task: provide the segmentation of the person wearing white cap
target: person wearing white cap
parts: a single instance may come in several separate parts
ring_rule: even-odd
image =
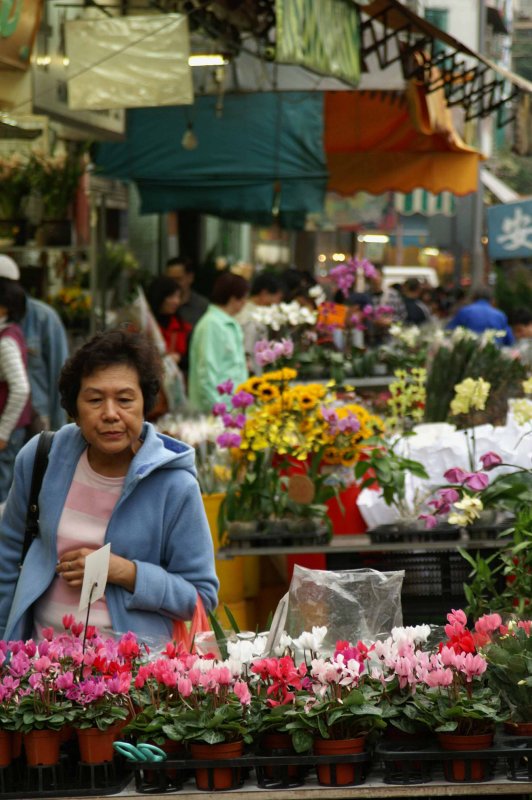
[[[44,427],[56,430],[66,423],[66,414],[60,403],[58,384],[61,369],[69,354],[66,332],[62,322],[55,310],[45,303],[32,297],[26,293],[26,311],[20,323],[26,343],[28,355],[27,367],[31,388],[31,397],[33,409],[39,416]],[[20,282],[20,271],[18,265],[10,256],[0,254],[0,278]]]

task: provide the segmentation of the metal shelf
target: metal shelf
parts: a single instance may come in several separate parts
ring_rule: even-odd
[[[459,546],[469,550],[498,549],[508,540],[494,539],[472,540],[465,534],[458,540],[415,542],[381,543],[377,544],[372,543],[369,536],[363,534],[359,535],[336,535],[327,545],[307,545],[260,547],[220,547],[216,555],[217,560],[224,560],[240,556],[290,554],[314,553],[327,554],[342,553],[415,552],[431,552],[454,551]]]

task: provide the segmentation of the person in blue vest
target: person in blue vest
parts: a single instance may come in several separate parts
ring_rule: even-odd
[[[467,328],[477,334],[481,334],[487,330],[497,330],[505,334],[497,340],[501,345],[511,346],[515,340],[505,313],[493,307],[493,293],[489,288],[483,287],[473,291],[470,303],[462,306],[446,326],[449,330],[459,327]]]

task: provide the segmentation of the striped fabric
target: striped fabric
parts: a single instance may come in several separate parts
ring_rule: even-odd
[[[453,192],[442,192],[438,194],[431,193],[422,189],[416,189],[410,193],[395,193],[394,204],[395,210],[399,213],[407,216],[415,214],[421,214],[425,216],[433,216],[437,214],[442,214],[446,216],[453,216],[455,213],[455,198]]]
[[[7,400],[0,417],[0,440],[8,441],[20,418],[30,394],[30,386],[27,373],[19,346],[16,340],[5,334],[0,340],[0,380],[7,382],[8,386]],[[4,317],[0,322],[0,329],[6,328],[8,324]]]
[[[96,549],[104,545],[107,526],[121,491],[126,476],[114,478],[99,475],[89,465],[86,449],[79,460],[59,523],[57,535],[57,546],[58,560],[65,553],[74,549],[85,547]],[[49,588],[36,604],[35,613],[35,632],[37,636],[41,635],[43,627],[52,627],[58,630],[62,630],[62,616],[71,612],[77,619],[81,619],[78,612],[80,593],[80,587],[74,588],[69,586],[63,578],[56,576]],[[113,628],[104,597],[93,604],[90,614],[90,623],[102,630]]]

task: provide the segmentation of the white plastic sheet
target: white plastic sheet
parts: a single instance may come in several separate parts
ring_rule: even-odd
[[[188,63],[189,51],[189,37],[187,17],[178,13],[146,16],[106,17],[102,19],[79,20],[66,23],[66,52],[69,60],[68,71],[68,104],[70,109],[83,109],[104,110],[114,108],[149,107],[192,104],[194,99],[191,71]]]
[[[384,572],[368,569],[361,569],[332,571],[307,569],[296,564],[290,586],[286,630],[289,636],[296,638],[304,631],[311,631],[314,626],[327,626],[327,634],[321,649],[322,654],[333,653],[337,640],[347,640],[355,643],[358,639],[367,641],[389,635],[393,627],[402,626],[401,589],[405,571]]]
[[[405,439],[394,448],[399,454],[423,463],[429,477],[426,481],[410,475],[406,476],[406,499],[415,517],[422,509],[415,507],[414,496],[429,498],[436,489],[446,484],[444,474],[449,468],[457,467],[471,471],[470,452],[474,447],[475,461],[472,471],[481,470],[480,456],[490,451],[498,453],[505,463],[524,468],[532,468],[531,456],[532,426],[519,426],[510,411],[505,426],[481,425],[469,430],[456,430],[454,426],[445,423],[421,424],[414,429],[415,435]],[[369,528],[397,521],[399,517],[397,509],[386,504],[380,492],[364,488],[357,500],[359,510]],[[491,481],[498,475],[514,471],[514,467],[504,466],[488,472]]]

